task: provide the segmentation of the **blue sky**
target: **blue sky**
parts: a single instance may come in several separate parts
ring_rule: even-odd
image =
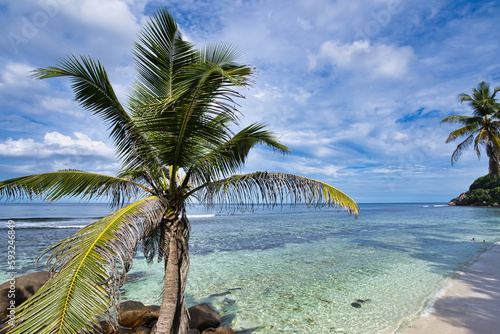
[[[134,68],[130,50],[140,28],[158,6],[164,5],[173,13],[186,39],[200,46],[215,41],[231,42],[243,52],[243,61],[256,67],[259,73],[252,88],[243,92],[247,99],[241,101],[242,126],[254,122],[265,122],[294,153],[284,158],[260,147],[252,153],[244,172],[259,170],[286,172],[318,179],[337,187],[359,202],[445,202],[465,191],[474,179],[487,173],[487,158],[478,159],[471,149],[453,167],[449,162],[456,144],[445,144],[446,136],[454,129],[453,125],[439,125],[440,119],[453,114],[470,114],[470,108],[457,100],[458,93],[469,93],[481,80],[500,87],[500,4],[494,1],[402,0],[274,0],[270,1],[238,0],[197,1],[193,0],[156,1],[136,0],[0,0],[0,179],[69,168],[114,175],[119,167],[104,124],[74,103],[68,80],[34,80],[29,76],[32,69],[56,64],[57,60],[71,53],[92,56],[103,63],[118,94],[124,102],[134,77]]]

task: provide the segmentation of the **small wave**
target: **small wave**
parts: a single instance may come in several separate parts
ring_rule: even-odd
[[[427,304],[421,315],[421,317],[425,317],[431,314],[436,312],[435,306],[436,302],[442,298],[447,290],[452,286],[453,282],[450,278],[448,285],[445,286],[434,295]]]

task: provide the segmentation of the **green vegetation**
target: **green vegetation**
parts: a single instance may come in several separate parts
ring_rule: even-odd
[[[486,175],[475,180],[471,186],[470,186],[468,191],[463,194],[458,198],[453,200],[452,201],[459,205],[493,205],[496,203],[500,204],[500,180],[494,180],[490,173]]]
[[[263,124],[252,124],[236,133],[238,112],[235,98],[241,97],[237,89],[249,86],[254,68],[237,62],[238,52],[227,44],[216,44],[200,49],[183,40],[175,21],[166,9],[161,9],[142,30],[134,50],[137,78],[126,106],[117,99],[105,70],[99,62],[88,57],[70,56],[60,61],[58,66],[38,69],[34,74],[36,78],[69,77],[76,99],[82,107],[102,119],[110,128],[110,134],[122,165],[117,177],[70,170],[20,177],[0,182],[0,198],[40,198],[49,202],[66,198],[91,199],[109,199],[118,210],[106,217],[87,226],[74,235],[47,248],[49,267],[58,274],[30,299],[17,308],[17,324],[8,333],[78,333],[95,325],[101,316],[112,321],[120,286],[140,243],[147,260],[163,261],[165,273],[161,310],[155,333],[167,334],[186,333],[188,321],[184,293],[189,265],[189,223],[186,214],[188,204],[194,200],[207,205],[253,210],[255,202],[265,206],[305,203],[314,206],[337,206],[357,215],[358,205],[342,192],[323,182],[288,174],[261,172],[238,175],[253,146],[264,145],[284,155],[289,152]]]
[[[447,117],[440,122],[442,123],[456,123],[464,125],[458,129],[451,132],[446,141],[447,143],[456,139],[466,137],[457,147],[453,153],[451,159],[452,164],[458,160],[461,155],[472,143],[479,159],[481,155],[480,147],[483,146],[489,159],[489,172],[496,181],[500,175],[500,135],[499,131],[500,125],[500,104],[496,102],[495,96],[498,91],[500,91],[500,87],[491,91],[489,84],[483,81],[477,87],[473,89],[473,96],[463,93],[459,94],[460,102],[468,102],[473,110],[473,116],[455,115]]]

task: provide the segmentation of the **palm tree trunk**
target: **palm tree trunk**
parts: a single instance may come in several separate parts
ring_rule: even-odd
[[[499,153],[498,151],[497,153],[492,144],[488,143],[486,146],[486,151],[487,155],[489,158],[489,172],[494,180],[497,181],[500,175],[500,160]]]
[[[164,232],[164,240],[165,270],[163,294],[159,318],[156,327],[155,334],[184,334],[188,331],[189,317],[184,297],[184,294],[189,266],[189,251],[188,247],[189,229],[189,223],[185,217],[180,218],[182,219],[169,220]]]

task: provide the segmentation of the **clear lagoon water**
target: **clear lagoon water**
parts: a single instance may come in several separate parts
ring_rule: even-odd
[[[303,207],[279,210],[260,210],[253,213],[230,214],[207,212],[197,206],[191,207],[191,266],[186,293],[188,306],[203,302],[209,303],[222,315],[224,324],[233,327],[239,334],[262,333],[341,333],[351,334],[398,333],[412,320],[429,310],[438,294],[460,270],[475,260],[478,255],[500,242],[500,208],[466,207],[449,207],[440,203],[420,203],[416,204],[362,204],[359,219],[333,209],[310,210]],[[14,203],[0,204],[0,244],[5,246],[5,259],[0,261],[0,282],[8,281],[7,266],[8,219],[16,221],[16,269],[19,275],[44,269],[43,263],[35,264],[36,255],[50,244],[74,233],[83,226],[110,212],[106,204],[48,203]],[[147,304],[160,304],[163,264],[147,264],[139,249],[130,274],[132,279],[123,286],[122,300],[139,300]]]

